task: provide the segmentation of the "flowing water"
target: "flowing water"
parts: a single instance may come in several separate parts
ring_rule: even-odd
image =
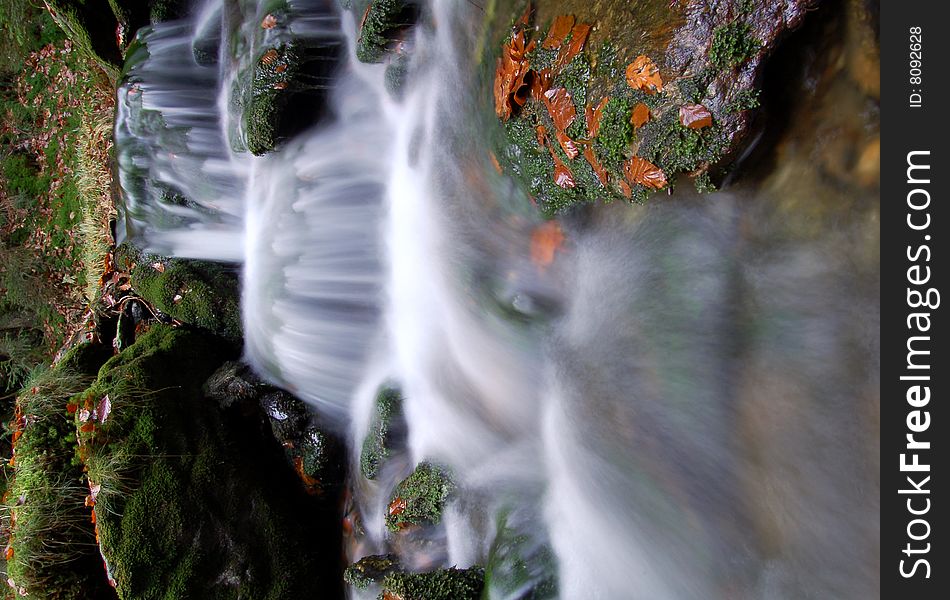
[[[362,65],[354,59],[355,20],[317,0],[291,2],[293,34],[345,52],[338,71],[320,84],[329,89],[328,109],[316,125],[262,158],[228,149],[240,124],[229,98],[239,72],[255,59],[255,34],[266,4],[210,1],[185,22],[158,25],[144,36],[148,48],[121,89],[117,135],[129,235],[159,252],[242,263],[246,355],[262,374],[306,399],[349,433],[354,463],[371,415],[374,392],[383,381],[397,381],[405,396],[407,451],[389,462],[376,482],[353,481],[355,510],[362,514],[364,534],[349,543],[349,559],[392,550],[417,569],[484,564],[502,527],[518,536],[529,565],[517,582],[489,580],[490,598],[519,598],[554,568],[561,598],[866,598],[877,594],[877,238],[873,198],[855,201],[845,192],[787,194],[798,163],[780,164],[762,181],[705,197],[682,191],[644,206],[606,206],[562,223],[567,241],[548,267],[531,260],[531,236],[542,221],[515,183],[494,171],[488,158],[494,121],[479,52],[483,14],[473,3],[432,0],[405,47],[411,52],[409,81],[400,101],[387,94],[383,65]],[[419,541],[389,539],[382,521],[392,486],[423,459],[449,465],[462,490],[439,528]],[[202,67],[193,59],[196,43],[221,39],[218,60]],[[803,209],[812,198],[823,202],[823,210]]]

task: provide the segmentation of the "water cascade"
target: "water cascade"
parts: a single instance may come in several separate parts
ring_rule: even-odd
[[[156,25],[144,33],[119,94],[118,140],[127,234],[157,252],[241,263],[246,357],[262,375],[311,402],[352,439],[354,472],[379,385],[397,381],[403,393],[407,436],[406,450],[388,462],[375,482],[354,482],[354,503],[363,517],[365,536],[349,547],[350,560],[389,549],[383,518],[393,485],[423,459],[448,466],[461,491],[437,531],[397,548],[405,564],[418,567],[486,564],[502,534],[517,536],[530,564],[517,584],[488,581],[491,598],[518,598],[554,572],[562,598],[702,598],[863,597],[874,592],[876,562],[871,552],[877,506],[870,496],[872,428],[854,415],[854,395],[873,396],[876,339],[836,306],[858,307],[872,321],[876,316],[871,250],[853,241],[865,232],[863,221],[817,230],[804,241],[788,238],[780,200],[745,188],[701,197],[685,190],[644,206],[602,206],[587,220],[562,222],[568,242],[550,266],[531,260],[530,236],[543,221],[513,182],[493,170],[488,160],[494,116],[479,71],[480,7],[462,1],[432,0],[403,44],[409,58],[407,83],[398,98],[387,91],[386,66],[355,61],[356,21],[323,2],[290,1],[291,21],[285,33],[325,48],[345,47],[338,66],[312,98],[317,122],[260,158],[235,145],[243,123],[232,92],[239,73],[260,58],[260,22],[266,6],[210,0],[187,21]],[[195,60],[209,40],[218,45],[208,61]]]

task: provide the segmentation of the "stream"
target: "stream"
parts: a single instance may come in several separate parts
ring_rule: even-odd
[[[390,93],[385,66],[355,60],[356,18],[321,0],[291,0],[289,25],[259,33],[268,1],[207,0],[187,20],[159,24],[142,33],[120,91],[116,139],[125,208],[119,234],[161,254],[241,264],[245,358],[265,378],[306,400],[348,438],[351,451],[351,511],[361,515],[361,530],[346,541],[347,560],[394,551],[412,569],[486,564],[501,535],[515,537],[526,563],[519,577],[489,579],[486,598],[526,598],[536,584],[556,573],[558,596],[565,599],[867,598],[878,594],[878,275],[873,198],[855,201],[853,191],[796,179],[807,157],[786,152],[764,175],[703,196],[684,185],[643,205],[610,204],[558,220],[565,239],[548,265],[532,257],[532,237],[545,222],[516,182],[488,162],[497,121],[489,99],[490,69],[482,65],[483,12],[475,2],[430,0],[404,43],[409,76],[400,94]],[[288,36],[338,57],[337,67],[312,75],[313,124],[261,157],[234,145],[244,132],[235,90],[273,36]],[[438,527],[394,539],[383,522],[393,487],[423,460],[447,466],[460,490]],[[404,398],[406,442],[372,482],[359,477],[359,449],[372,419],[376,390],[396,381]],[[211,47],[218,56],[196,62],[196,48]]]

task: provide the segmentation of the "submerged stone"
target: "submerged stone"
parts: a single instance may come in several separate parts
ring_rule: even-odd
[[[503,514],[498,523],[497,532],[489,553],[485,571],[485,585],[487,594],[492,597],[516,598],[520,600],[551,600],[558,597],[558,579],[556,558],[549,546],[534,539],[523,529],[519,531],[510,526],[508,516]]]
[[[401,34],[416,21],[418,9],[414,3],[403,0],[372,0],[360,18],[359,35],[357,41],[356,56],[361,62],[370,63],[382,62],[385,55],[395,47],[399,40]]]

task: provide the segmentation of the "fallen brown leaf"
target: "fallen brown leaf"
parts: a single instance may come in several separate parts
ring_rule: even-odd
[[[570,94],[566,88],[555,88],[549,90],[544,93],[544,101],[557,129],[561,131],[565,130],[572,124],[576,117],[576,110]]]
[[[657,67],[650,58],[644,55],[640,55],[626,68],[626,79],[628,83],[632,88],[641,90],[649,94],[654,94],[662,91],[663,87],[662,80]]]
[[[572,15],[561,15],[556,18],[550,29],[546,38],[542,44],[542,48],[547,49],[554,49],[560,47],[564,40],[570,32],[575,22],[575,17]]]
[[[569,159],[572,160],[578,156],[579,152],[575,143],[567,134],[562,131],[557,131],[555,136],[562,149]]]
[[[698,129],[710,126],[713,124],[712,116],[709,110],[704,106],[700,104],[683,104],[679,110],[679,119],[681,124],[685,127],[692,129]]]
[[[634,106],[631,116],[631,123],[635,129],[637,129],[645,124],[650,119],[650,109],[646,104],[639,102]]]
[[[607,97],[601,100],[597,107],[592,109],[588,105],[587,110],[587,122],[588,134],[591,139],[598,135],[600,125],[605,108],[610,99]]]
[[[608,173],[601,163],[597,159],[592,146],[588,144],[589,145],[585,145],[583,155],[594,171],[594,172],[602,186],[607,187],[609,179]]]
[[[644,159],[638,156],[634,156],[624,163],[624,174],[627,180],[632,184],[639,184],[652,189],[661,189],[667,185],[667,181],[665,175],[662,170],[655,165]]]
[[[586,42],[592,28],[589,24],[581,23],[576,25],[572,28],[571,37],[567,45],[561,47],[557,60],[558,67],[563,67],[570,63],[577,54],[581,52]]]

